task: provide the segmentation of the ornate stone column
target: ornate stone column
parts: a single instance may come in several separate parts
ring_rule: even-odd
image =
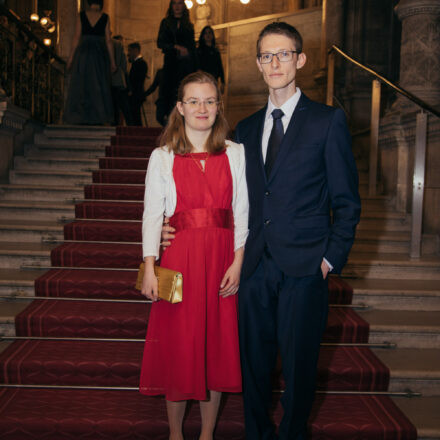
[[[395,10],[402,23],[401,57],[400,64],[400,85],[424,101],[438,109],[440,108],[440,59],[439,55],[440,49],[440,0],[401,0]],[[398,103],[405,108],[409,102],[402,97]]]

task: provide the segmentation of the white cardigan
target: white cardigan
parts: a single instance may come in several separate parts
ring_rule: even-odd
[[[145,186],[144,206],[142,228],[143,257],[152,256],[158,259],[159,254],[163,216],[171,217],[174,213],[177,201],[175,182],[173,176],[173,169],[174,153],[164,146],[156,149],[151,154],[146,175]],[[234,219],[234,249],[236,250],[244,246],[248,233],[248,217],[249,205],[245,171],[245,161],[244,148],[242,144],[237,144],[231,141],[226,141],[227,146],[226,153],[230,164],[233,186],[232,208]]]

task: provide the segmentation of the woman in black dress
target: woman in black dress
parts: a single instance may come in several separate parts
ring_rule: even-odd
[[[194,29],[193,25],[190,21],[189,12],[183,0],[170,0],[167,16],[161,22],[157,40],[157,46],[161,49],[164,54],[164,58],[163,75],[164,105],[166,115],[169,115],[177,100],[177,90],[182,79],[189,74],[197,70],[195,42],[194,37]]]
[[[223,93],[225,83],[223,67],[220,53],[216,46],[214,31],[210,26],[206,26],[201,30],[197,52],[199,67],[199,69],[209,73],[217,80],[221,80],[221,92]]]
[[[78,16],[71,54],[67,64],[67,68],[71,75],[64,116],[64,121],[69,124],[76,124],[99,125],[110,124],[113,120],[113,109],[111,93],[111,72],[116,70],[113,47],[111,36],[109,19],[108,15],[102,12],[103,0],[86,0],[86,10],[81,12]]]

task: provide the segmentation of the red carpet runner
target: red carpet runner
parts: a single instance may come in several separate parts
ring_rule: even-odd
[[[83,299],[145,299],[133,288],[137,272],[126,269],[136,269],[141,258],[141,228],[143,185],[149,154],[156,143],[159,132],[153,129],[118,128],[118,134],[107,148],[106,157],[99,160],[100,170],[93,173],[93,184],[85,186],[85,201],[75,207],[76,220],[65,226],[64,233],[67,242],[54,249],[51,256],[52,265],[62,269],[51,269],[35,281],[36,296],[77,298],[75,301],[51,300],[36,300],[15,318],[17,336],[124,339],[120,342],[88,341],[23,340],[14,342],[0,356],[0,382],[13,384],[112,387],[137,387],[143,344],[127,340],[144,338],[148,321],[149,305],[130,302],[90,302]],[[36,389],[0,389],[0,439],[10,440],[137,439],[168,439],[168,432],[164,399],[148,398],[135,391]],[[387,396],[318,394],[310,424],[311,439],[321,440],[416,440],[416,430]],[[390,370],[366,347],[329,345],[321,348],[317,381],[319,390],[340,391],[384,391],[388,389]],[[368,341],[369,325],[351,308],[331,307],[324,342],[364,343]],[[241,395],[228,395],[223,404],[215,439],[228,440],[245,439]],[[348,305],[352,300],[352,290],[341,278],[330,278],[330,304]],[[201,425],[198,406],[193,404],[185,420],[186,439],[196,439]],[[278,398],[280,393],[274,393],[274,419],[279,422],[282,413]],[[278,373],[274,379],[274,391],[284,388],[282,378]]]

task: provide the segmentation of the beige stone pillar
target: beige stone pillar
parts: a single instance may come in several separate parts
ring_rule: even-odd
[[[72,42],[75,30],[79,4],[78,0],[58,0],[57,15],[58,38],[57,51],[58,55],[65,60],[69,57],[72,45]]]
[[[440,59],[439,55],[440,47],[440,0],[401,0],[395,9],[398,16],[402,23],[401,57],[400,64],[400,86],[407,90],[434,107],[440,110]],[[399,103],[401,107],[411,106],[405,98],[399,98]]]

